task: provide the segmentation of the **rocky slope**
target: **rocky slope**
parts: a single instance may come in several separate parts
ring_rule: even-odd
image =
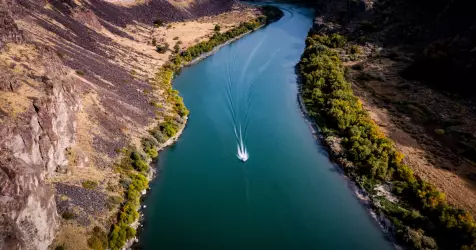
[[[156,125],[156,121],[163,119],[171,108],[166,96],[149,84],[159,66],[166,62],[172,51],[161,54],[156,52],[153,43],[161,44],[182,41],[176,45],[181,49],[204,39],[213,33],[213,27],[218,23],[225,30],[254,16],[253,12],[228,0],[180,1],[176,0],[124,1],[70,1],[0,0],[0,235],[0,249],[47,249],[55,238],[58,244],[69,242],[73,249],[87,249],[86,235],[93,226],[100,226],[107,231],[118,209],[118,204],[107,202],[121,191],[118,176],[111,167],[118,157],[121,149],[130,145],[140,145],[140,138],[148,134],[148,128]],[[93,187],[84,184],[95,183]]]

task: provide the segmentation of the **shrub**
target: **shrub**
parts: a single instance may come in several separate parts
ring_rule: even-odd
[[[177,133],[176,129],[177,129],[172,122],[168,121],[167,121],[160,124],[160,131],[164,132],[167,137],[171,137],[175,135]]]
[[[436,129],[434,130],[437,135],[444,135],[445,134],[445,130],[443,129]]]
[[[97,226],[95,226],[92,233],[91,237],[87,240],[88,246],[92,249],[96,250],[100,250],[107,249],[108,245],[108,240],[106,232],[104,232],[104,230]]]
[[[164,45],[156,45],[156,50],[158,53],[162,53],[162,54],[166,52],[168,49],[169,51],[169,44],[165,43]]]
[[[98,185],[99,184],[95,181],[87,180],[82,182],[82,187],[88,189],[95,189]]]
[[[363,64],[359,63],[358,63],[354,65],[353,64],[352,69],[357,70],[363,70],[364,68]]]
[[[152,39],[152,45],[155,46],[157,45],[157,41],[155,37],[153,38]]]
[[[156,148],[149,148],[145,149],[145,152],[149,158],[154,159],[158,157],[158,152]]]
[[[142,144],[144,152],[145,152],[150,159],[154,159],[154,158],[158,157],[158,153],[157,149],[158,145],[157,141],[152,138],[146,138],[142,139]]]
[[[178,42],[177,42],[174,47],[174,51],[175,53],[179,53],[180,51],[180,46]]]
[[[173,40],[178,40],[180,38],[178,37],[174,37]]]
[[[118,250],[122,248],[128,239],[132,238],[135,234],[135,230],[130,227],[131,226],[124,224],[120,223],[117,225],[113,225],[113,229],[109,235],[109,248],[113,250]]]
[[[352,54],[361,54],[362,52],[362,51],[360,47],[356,45],[352,45],[351,47],[350,45],[349,52]]]
[[[64,245],[58,245],[60,246],[56,246],[55,249],[56,250],[65,250],[66,249]]]
[[[164,143],[168,140],[168,136],[159,129],[157,128],[155,129],[154,129],[150,132],[153,137],[160,143]]]
[[[154,25],[157,27],[163,26],[164,24],[164,22],[162,20],[158,19],[157,19],[153,21]]]
[[[75,71],[77,75],[82,76],[86,75],[85,74],[85,72],[80,70],[77,70]]]
[[[76,218],[76,216],[73,212],[69,211],[66,211],[62,213],[62,218],[66,220],[70,220]]]
[[[219,32],[221,30],[221,26],[217,24],[216,24],[214,28],[215,33],[216,32]]]
[[[424,235],[424,231],[420,229],[419,230],[415,230],[409,227],[405,227],[401,236],[403,241],[408,244],[411,248],[416,249],[435,250],[439,248],[433,238]]]
[[[144,161],[140,159],[135,161],[134,160],[133,165],[134,167],[137,171],[142,172],[147,172],[149,169],[149,165]]]
[[[132,160],[133,161],[141,160],[142,158],[136,151],[132,151],[130,155],[130,157]]]
[[[107,201],[107,205],[110,210],[114,209],[116,207],[120,204],[121,204],[121,203],[123,199],[121,197],[117,196],[109,196]]]

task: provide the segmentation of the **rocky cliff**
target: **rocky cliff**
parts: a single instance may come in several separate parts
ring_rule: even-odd
[[[0,132],[0,214],[0,249],[46,249],[55,235],[58,227],[58,217],[52,187],[44,180],[47,176],[53,174],[58,167],[68,164],[65,152],[74,142],[75,126],[75,113],[79,107],[73,88],[75,82],[68,74],[58,57],[50,49],[43,47],[29,48],[29,52],[38,53],[34,61],[39,64],[44,63],[45,67],[32,73],[42,73],[37,75],[21,75],[5,71],[3,64],[0,70],[0,75],[5,76],[2,81],[2,91],[11,93],[5,94],[0,112],[1,125]],[[11,41],[18,42],[22,40],[19,32],[6,28],[12,31],[4,41]],[[15,102],[21,102],[22,111],[16,110]],[[19,70],[24,66],[9,65]],[[33,85],[27,87],[28,82]]]
[[[40,45],[29,44],[13,19],[5,4],[0,12],[0,44],[1,52],[0,74],[2,78],[0,85],[1,96],[0,117],[0,249],[46,249],[55,235],[58,227],[58,217],[52,188],[45,180],[46,176],[53,174],[57,167],[67,164],[65,150],[74,143],[75,125],[75,113],[79,107],[73,90],[74,80],[68,75],[68,71],[56,54],[50,48]]]
[[[251,17],[231,0],[150,0],[146,1],[104,0],[74,1],[0,0],[0,249],[46,249],[68,244],[67,249],[85,249],[92,246],[87,241],[93,227],[99,227],[106,232],[115,219],[123,188],[119,182],[121,176],[112,169],[122,149],[131,145],[141,145],[140,140],[157,121],[166,117],[172,108],[167,97],[160,88],[155,88],[149,83],[160,66],[167,61],[173,50],[168,50],[163,54],[156,51],[155,45],[174,43],[180,50],[209,37],[218,22],[224,31]]]

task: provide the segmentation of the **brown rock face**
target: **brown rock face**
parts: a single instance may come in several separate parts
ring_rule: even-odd
[[[35,80],[39,85],[37,89],[42,92],[40,96],[30,100],[28,109],[15,119],[5,119],[0,127],[0,249],[47,249],[56,234],[59,222],[52,186],[45,182],[45,177],[55,171],[57,167],[68,164],[64,151],[74,143],[75,127],[75,112],[80,109],[73,93],[74,80],[66,74],[65,68],[55,54],[47,48],[39,47],[34,52],[40,54],[40,60],[48,64],[45,68],[45,76],[30,76],[29,80]],[[20,80],[3,72],[5,77],[1,82],[1,90],[14,92],[18,88]]]
[[[10,42],[20,43],[23,42],[24,38],[23,36],[23,32],[19,30],[16,24],[13,19],[7,11],[5,10],[0,9],[0,50],[4,45],[5,43]],[[2,7],[0,4],[0,8]]]

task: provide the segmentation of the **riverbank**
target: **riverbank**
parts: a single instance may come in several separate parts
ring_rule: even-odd
[[[151,156],[158,155],[159,151],[172,144],[177,140],[185,128],[188,117],[188,111],[184,105],[182,98],[178,97],[178,92],[172,89],[172,84],[174,75],[179,73],[180,69],[193,64],[215,53],[219,48],[240,38],[251,32],[279,19],[283,14],[278,8],[272,7],[262,7],[261,11],[263,15],[258,17],[254,20],[240,24],[240,26],[226,31],[224,36],[217,32],[209,41],[205,41],[190,47],[185,51],[175,56],[159,70],[152,86],[166,88],[164,92],[169,94],[175,102],[176,113],[181,119],[179,123],[172,123],[166,120],[159,123],[156,128],[150,131],[151,135],[158,141],[165,136],[170,137],[164,143],[157,147],[154,147],[156,151],[151,155],[147,152],[152,148],[150,143],[142,143],[146,154],[143,158],[150,164],[155,162]],[[127,226],[121,226],[122,220],[122,213],[119,217],[120,218],[119,226],[114,226],[109,236],[110,240],[121,238],[119,229],[115,229],[122,227],[125,235],[128,240],[123,244],[127,250],[139,241],[135,238],[136,230],[140,225],[139,220],[143,215],[140,211],[141,206],[139,203],[135,210],[140,212],[134,216],[135,220]],[[155,176],[154,170],[154,166],[150,165],[146,176],[148,181],[152,181]],[[222,43],[212,46],[218,41],[224,39],[220,37],[230,38]],[[127,234],[128,228],[134,229],[134,237],[129,236],[133,234]],[[132,160],[135,150],[132,153],[126,152],[125,156],[127,159],[129,153]],[[169,135],[169,126],[171,124],[173,133],[171,137]],[[113,243],[112,249],[120,245]],[[144,190],[140,193],[144,195],[148,192]],[[197,49],[199,50],[199,54],[193,54]],[[185,57],[185,62],[182,61],[181,57]],[[150,141],[150,138],[143,138]],[[203,44],[207,45],[204,49]],[[212,48],[208,49],[210,45],[211,44]]]
[[[434,186],[422,180],[406,165],[402,163],[403,155],[397,151],[392,141],[385,136],[362,107],[362,103],[354,95],[350,84],[345,81],[344,74],[344,68],[339,58],[343,51],[352,51],[352,47],[346,45],[345,38],[336,33],[328,35],[321,33],[311,32],[306,42],[307,46],[299,65],[299,69],[302,79],[300,92],[309,114],[320,129],[331,154],[343,168],[345,173],[370,194],[375,210],[389,218],[392,223],[391,231],[401,244],[417,248],[426,248],[433,249],[446,246],[454,249],[469,247],[473,244],[472,236],[475,229],[473,219],[469,213],[451,206],[446,201],[444,195],[436,190]],[[448,224],[449,220],[457,224],[457,228]],[[441,236],[450,234],[454,235],[450,238]]]
[[[394,236],[394,227],[391,221],[382,213],[376,208],[376,203],[375,196],[370,194],[357,180],[346,174],[345,168],[349,163],[342,153],[342,149],[335,137],[330,136],[328,137],[324,136],[317,123],[308,111],[303,99],[301,90],[302,84],[301,75],[298,69],[299,64],[295,66],[296,72],[298,88],[297,102],[308,125],[316,141],[320,145],[324,146],[328,154],[329,159],[332,161],[335,168],[345,179],[348,187],[374,220],[385,235],[386,238],[393,244],[396,249],[403,249],[397,242]]]

